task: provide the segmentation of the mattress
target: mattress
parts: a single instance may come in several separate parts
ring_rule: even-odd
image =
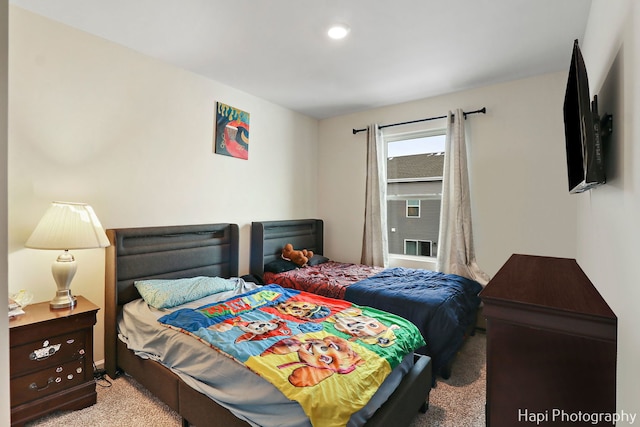
[[[158,361],[180,376],[184,382],[228,409],[238,417],[255,426],[311,426],[309,420],[298,403],[287,399],[277,388],[237,362],[213,350],[208,346],[184,334],[160,325],[157,320],[163,315],[181,308],[195,308],[250,291],[258,286],[237,278],[235,288],[230,291],[218,293],[171,309],[158,310],[150,307],[141,299],[135,300],[125,305],[118,321],[118,336],[126,345],[140,357]],[[351,416],[348,426],[362,426],[387,399],[413,365],[413,355],[408,354],[400,365],[395,368],[366,406]]]

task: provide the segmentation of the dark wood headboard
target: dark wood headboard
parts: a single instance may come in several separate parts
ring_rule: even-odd
[[[106,251],[105,280],[105,367],[110,376],[114,377],[117,367],[117,321],[122,305],[141,297],[133,284],[137,280],[159,278],[169,279],[202,276],[238,277],[239,233],[237,224],[222,223],[224,224],[209,224],[112,229],[106,231],[111,244]]]
[[[323,221],[319,219],[299,219],[297,220],[286,220],[259,222],[252,222],[250,253],[250,273],[261,277],[264,271],[264,265],[280,257],[282,248],[285,244],[290,243],[297,249],[307,249],[319,254],[323,254]]]

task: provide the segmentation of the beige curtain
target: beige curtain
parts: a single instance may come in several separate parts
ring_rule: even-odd
[[[368,127],[367,146],[367,169],[364,228],[361,261],[362,264],[384,267],[388,266],[388,237],[386,228],[387,218],[386,195],[386,150],[380,129],[377,124],[373,124]]]
[[[455,274],[475,280],[484,285],[488,283],[490,277],[480,269],[476,261],[473,240],[467,157],[464,114],[461,109],[457,109],[454,114],[449,111],[448,116],[443,178],[442,202],[436,270],[441,272]]]

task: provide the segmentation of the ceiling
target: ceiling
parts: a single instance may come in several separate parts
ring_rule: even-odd
[[[320,119],[556,71],[568,70],[573,40],[583,38],[591,0],[200,0],[10,0],[12,4],[104,38],[295,111]],[[348,24],[352,30],[346,39],[336,41],[326,37],[327,27],[336,22]]]

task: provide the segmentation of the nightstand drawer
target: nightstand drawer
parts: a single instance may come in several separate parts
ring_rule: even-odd
[[[86,331],[82,330],[69,334],[47,338],[42,340],[11,348],[10,353],[11,374],[12,378],[29,372],[38,371],[49,366],[61,364],[73,360],[79,359],[84,357],[86,353],[86,345],[85,341]]]
[[[83,358],[60,365],[55,365],[41,371],[12,379],[10,383],[11,395],[11,405],[14,406],[37,399],[41,398],[87,381],[84,369],[85,362]]]

